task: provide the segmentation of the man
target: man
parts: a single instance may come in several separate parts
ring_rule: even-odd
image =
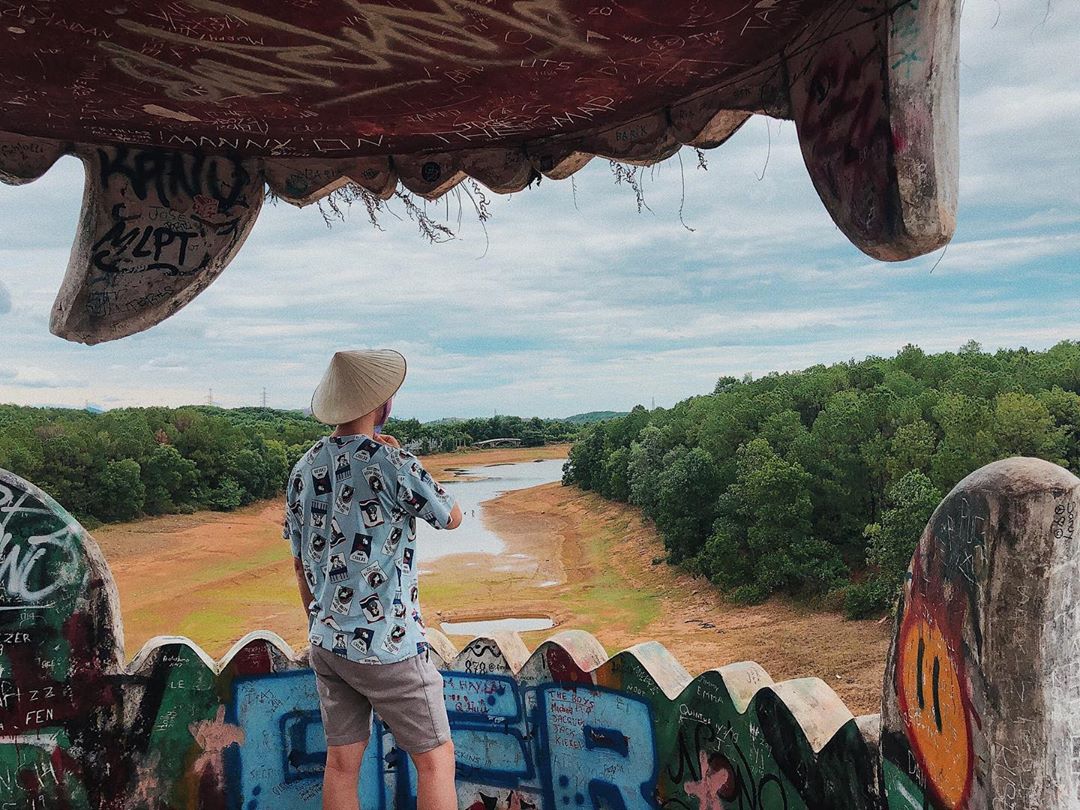
[[[378,433],[389,414],[390,401],[405,379],[406,359],[394,350],[336,352],[311,401],[312,414],[323,423],[337,426],[332,434],[317,441],[293,468],[287,485],[284,536],[291,541],[298,584],[309,619],[310,662],[315,674],[327,744],[323,810],[358,810],[359,767],[369,737],[372,708],[390,728],[399,747],[410,754],[418,774],[418,810],[455,810],[457,805],[454,783],[455,761],[443,695],[441,675],[430,660],[419,604],[416,547],[416,517],[440,529],[454,529],[462,522],[461,510],[453,499],[393,437]]]

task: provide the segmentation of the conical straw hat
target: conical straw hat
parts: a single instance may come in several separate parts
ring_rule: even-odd
[[[406,372],[406,361],[403,355],[395,350],[352,350],[336,352],[313,395],[311,402],[312,415],[319,421],[331,425],[343,424],[373,411],[392,397],[403,383]]]

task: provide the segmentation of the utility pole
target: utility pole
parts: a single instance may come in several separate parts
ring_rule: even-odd
[[[265,387],[263,387],[262,391],[261,404],[263,409],[267,408],[267,392]]]

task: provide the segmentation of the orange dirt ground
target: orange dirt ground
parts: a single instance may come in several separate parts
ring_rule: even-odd
[[[507,493],[484,505],[488,525],[507,542],[506,555],[461,554],[434,561],[420,581],[425,614],[431,626],[450,619],[550,616],[560,628],[589,629],[611,653],[645,640],[658,639],[693,673],[747,658],[760,662],[775,679],[819,676],[832,686],[856,714],[878,711],[889,630],[888,622],[844,620],[838,613],[815,611],[779,598],[755,607],[737,607],[723,601],[708,582],[652,561],[664,552],[654,530],[633,509],[557,483]],[[228,514],[208,512],[148,519],[99,529],[94,535],[109,562],[120,593],[128,659],[154,635],[186,635],[219,659],[240,636],[253,629],[274,630],[296,649],[305,646],[306,629],[287,542],[280,537],[281,506],[272,500]],[[425,466],[445,481],[453,468],[564,457],[566,446],[478,451],[425,457]],[[531,648],[553,631],[522,634]]]

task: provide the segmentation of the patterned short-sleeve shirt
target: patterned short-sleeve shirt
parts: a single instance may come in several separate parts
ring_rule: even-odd
[[[427,643],[419,601],[416,557],[416,517],[438,528],[446,528],[455,501],[409,452],[382,444],[363,434],[319,439],[293,468],[287,487],[283,536],[290,541],[294,556],[301,558],[305,578],[314,598],[309,607],[309,642],[360,663],[394,663],[424,652]]]

